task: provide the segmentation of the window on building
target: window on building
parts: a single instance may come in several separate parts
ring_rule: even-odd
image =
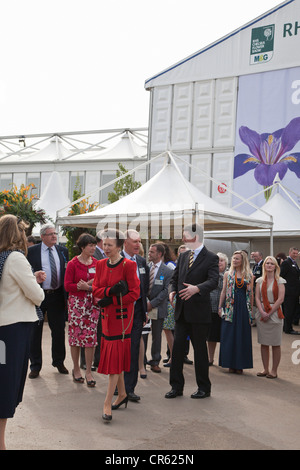
[[[80,191],[81,194],[84,195],[85,188],[84,187],[84,172],[71,172],[70,179],[70,188],[69,197],[72,202],[73,198],[73,193],[75,189]]]
[[[108,199],[108,193],[114,191],[113,184],[108,186],[107,187],[100,191],[100,198],[101,204],[105,204],[109,202]],[[114,173],[110,173],[103,171],[101,177],[101,186],[102,186],[116,178],[116,174]]]
[[[12,174],[10,173],[2,173],[0,177],[0,191],[8,190],[12,189]]]
[[[34,184],[34,188],[32,190],[32,194],[33,194],[37,197],[41,196],[40,195],[40,182],[41,178],[40,177],[40,173],[28,173],[27,176],[27,185],[32,184]]]

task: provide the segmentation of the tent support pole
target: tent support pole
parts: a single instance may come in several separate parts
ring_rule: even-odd
[[[270,255],[273,256],[273,249],[274,251],[273,242],[273,217],[271,214],[270,216],[272,224],[271,228],[270,229]]]

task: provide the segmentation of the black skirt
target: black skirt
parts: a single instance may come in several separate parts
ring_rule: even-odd
[[[34,323],[30,322],[22,322],[0,327],[0,419],[12,418],[18,405],[22,400],[24,387],[28,368],[29,356],[29,347],[32,329]]]

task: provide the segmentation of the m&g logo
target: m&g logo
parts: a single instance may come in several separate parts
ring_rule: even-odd
[[[268,54],[262,54],[260,55],[255,55],[253,58],[253,63],[265,62],[270,60]]]

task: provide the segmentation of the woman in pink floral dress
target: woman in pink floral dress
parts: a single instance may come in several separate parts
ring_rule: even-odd
[[[82,234],[77,241],[77,245],[81,251],[80,255],[75,257],[68,263],[65,275],[65,290],[69,293],[68,302],[68,319],[69,325],[68,334],[72,360],[73,360],[73,380],[77,383],[83,383],[84,379],[82,378],[79,364],[80,352],[80,348],[85,348],[86,368],[86,381],[88,386],[94,387],[96,383],[91,373],[91,369],[95,348],[97,344],[97,327],[99,315],[99,308],[93,304],[92,285],[96,270],[96,266],[97,260],[92,256],[95,250],[96,240],[91,234]]]

